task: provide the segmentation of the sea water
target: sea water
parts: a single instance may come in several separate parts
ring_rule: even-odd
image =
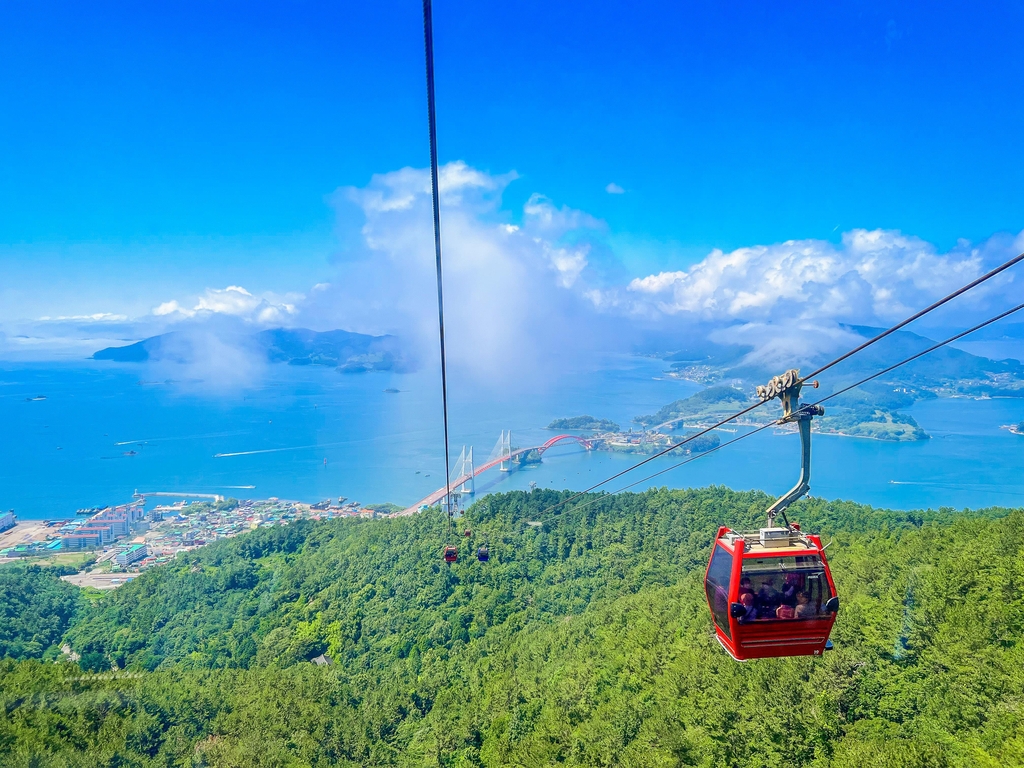
[[[310,502],[342,496],[365,503],[412,504],[444,484],[439,380],[436,372],[341,374],[327,367],[274,365],[259,372],[244,386],[218,387],[208,382],[162,378],[144,366],[85,361],[68,364],[0,366],[0,510],[12,508],[23,519],[72,517],[78,508],[127,502],[134,492],[206,493],[243,498],[276,497]],[[1024,398],[983,400],[943,399],[921,402],[908,410],[933,437],[926,442],[898,443],[816,434],[813,443],[812,494],[894,508],[1024,506],[1024,439],[1002,427],[1024,421]],[[544,428],[554,418],[586,414],[614,420],[627,429],[635,415],[652,413],[667,403],[699,390],[696,384],[665,377],[661,360],[621,357],[593,370],[531,385],[520,382],[505,387],[454,381],[450,393],[452,463],[464,446],[473,446],[477,466],[487,461],[502,430],[511,430],[514,446],[539,445],[556,433]],[[637,481],[634,491],[652,486],[695,487],[716,484],[781,494],[797,480],[799,463],[798,437],[766,431],[646,481],[642,479],[680,463],[681,457],[663,457],[603,487],[611,492]],[[538,486],[582,490],[640,461],[641,456],[586,451],[571,443],[548,450],[542,463],[508,473],[492,470],[477,478],[476,494]],[[719,434],[723,442],[744,433],[741,427]]]

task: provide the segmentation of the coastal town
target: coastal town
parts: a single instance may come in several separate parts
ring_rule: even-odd
[[[18,521],[12,510],[0,516],[0,563],[29,562],[64,566],[66,570],[78,570],[62,577],[66,580],[84,587],[111,589],[129,581],[143,571],[169,562],[178,554],[258,528],[285,525],[301,519],[325,520],[346,517],[375,518],[378,512],[341,497],[311,504],[272,497],[264,500],[239,500],[218,498],[199,501],[182,498],[170,504],[147,505],[147,498],[138,496],[128,504],[82,510],[73,518]]]

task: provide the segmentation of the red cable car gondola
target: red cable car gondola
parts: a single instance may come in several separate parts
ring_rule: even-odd
[[[783,528],[765,528],[753,533],[737,533],[726,527],[720,528],[706,575],[706,591],[719,642],[739,662],[755,658],[821,654],[830,645],[828,640],[838,608],[838,599],[819,536],[802,534],[794,525]]]
[[[458,557],[458,552],[457,547],[451,545],[447,545],[444,549],[444,558],[445,562],[449,563],[453,563],[457,561]]]
[[[824,413],[824,409],[815,405],[799,407],[799,394],[802,383],[794,370],[757,390],[763,401],[779,395],[784,409],[783,422],[796,422],[799,428],[802,452],[801,475],[798,484],[767,509],[768,526],[752,532],[736,532],[722,526],[717,533],[705,577],[705,589],[718,640],[733,658],[740,661],[757,658],[818,655],[831,646],[828,638],[839,608],[839,602],[820,537],[803,533],[797,524],[788,522],[785,509],[809,490],[810,464],[810,424],[813,417]],[[776,527],[775,520],[780,514],[786,525]]]

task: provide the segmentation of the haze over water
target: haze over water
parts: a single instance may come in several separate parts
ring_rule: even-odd
[[[243,498],[279,497],[311,502],[340,495],[365,503],[411,504],[444,484],[437,373],[340,375],[331,368],[271,366],[254,389],[214,392],[199,383],[144,383],[152,373],[143,368],[83,362],[68,365],[9,366],[0,373],[0,418],[9,428],[0,449],[0,509],[13,508],[22,519],[72,517],[78,508],[126,502],[135,490],[216,493]],[[1024,399],[922,401],[908,410],[934,439],[902,444],[815,434],[813,446],[812,494],[894,508],[1013,506],[1024,505],[1024,440],[1000,426],[1024,420]],[[453,465],[463,444],[473,444],[478,465],[487,459],[502,429],[512,429],[515,446],[539,445],[555,434],[544,428],[553,418],[585,414],[613,419],[626,429],[632,418],[699,390],[695,384],[662,378],[662,361],[623,357],[601,371],[563,378],[544,389],[496,393],[454,383],[450,394]],[[634,487],[724,485],[781,494],[795,482],[799,468],[797,437],[765,432]],[[477,479],[477,494],[527,488],[532,481],[543,487],[581,489],[640,460],[637,456],[584,451],[568,444],[548,451],[541,465],[508,474],[491,471]],[[661,458],[607,487],[612,491],[680,461]]]

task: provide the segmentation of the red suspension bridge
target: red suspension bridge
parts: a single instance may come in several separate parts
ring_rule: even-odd
[[[438,489],[411,506],[396,514],[396,516],[412,515],[425,507],[430,507],[440,502],[448,493],[457,491],[471,493],[475,477],[495,467],[502,471],[510,471],[516,460],[532,452],[536,452],[538,458],[550,448],[561,442],[575,442],[590,451],[593,447],[592,442],[576,435],[562,434],[551,438],[541,445],[523,448],[511,448],[511,432],[503,431],[496,447],[496,455],[477,468],[473,465],[472,446],[467,453],[465,447],[456,465],[456,475],[449,486]]]

